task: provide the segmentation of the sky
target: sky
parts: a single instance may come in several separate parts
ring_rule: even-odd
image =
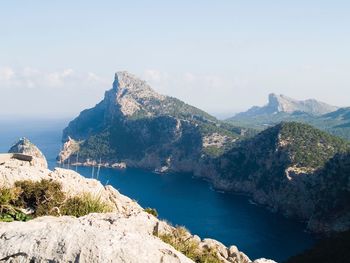
[[[92,107],[102,99],[105,90],[111,88],[115,72],[126,70],[144,79],[158,92],[176,97],[218,116],[228,116],[256,105],[266,104],[268,94],[272,92],[300,99],[315,98],[338,106],[350,106],[350,1],[343,0],[293,0],[287,1],[269,0],[165,1],[157,0],[139,1],[131,0],[125,1],[111,0],[87,1],[8,0],[0,2],[0,116],[43,117],[50,118],[73,117],[85,108]]]

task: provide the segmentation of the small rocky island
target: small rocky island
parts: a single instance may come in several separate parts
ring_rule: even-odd
[[[52,171],[48,169],[46,159],[37,147],[28,140],[23,138],[11,148],[10,153],[0,155],[0,189],[1,193],[0,235],[0,261],[5,262],[138,262],[203,262],[244,263],[252,262],[248,257],[234,246],[228,247],[213,239],[202,239],[192,234],[183,227],[175,227],[157,218],[153,209],[144,209],[131,199],[121,194],[115,189],[108,185],[104,186],[98,180],[88,179],[71,170],[56,168]],[[31,201],[31,194],[40,186],[41,194],[36,194],[34,200],[43,202],[34,202],[34,207],[26,207]],[[61,199],[50,209],[49,205],[58,195]],[[275,262],[267,259],[258,259],[253,262]],[[91,197],[87,210],[85,200],[87,196]],[[84,211],[96,211],[91,213],[84,215]],[[73,209],[67,204],[74,202]],[[76,210],[84,205],[85,210]],[[98,208],[103,204],[103,210]],[[93,201],[95,206],[90,205]],[[42,194],[44,199],[40,199]]]

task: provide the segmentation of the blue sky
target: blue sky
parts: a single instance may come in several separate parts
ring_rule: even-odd
[[[175,96],[212,113],[227,114],[246,109],[254,104],[260,105],[265,103],[269,92],[281,93],[299,99],[314,98],[342,106],[349,105],[350,89],[349,73],[350,69],[350,1],[329,1],[268,1],[233,0],[229,1],[37,1],[12,0],[0,2],[0,83],[2,115],[57,116],[73,116],[84,108],[92,106],[103,96],[103,92],[110,87],[115,71],[127,70],[145,79],[159,92]],[[6,110],[15,103],[20,104],[15,110]]]

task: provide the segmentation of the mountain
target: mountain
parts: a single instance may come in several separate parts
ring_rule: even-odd
[[[117,72],[115,78],[112,89],[105,92],[104,99],[93,108],[82,111],[78,117],[69,123],[68,127],[63,131],[63,140],[75,148],[65,146],[59,157],[60,162],[78,160],[85,163],[89,160],[102,161],[110,164],[123,162],[130,166],[135,166],[154,169],[192,171],[193,165],[206,156],[217,156],[230,149],[235,141],[250,133],[250,129],[241,129],[220,121],[205,112],[174,98],[156,93],[146,82],[127,72]]]
[[[348,183],[350,179],[350,144],[339,138],[305,124],[295,123],[281,123],[273,127],[269,128],[252,138],[247,139],[240,142],[222,156],[214,160],[202,171],[215,183],[216,187],[228,191],[241,192],[251,195],[255,202],[268,206],[272,210],[306,221],[309,230],[316,232],[336,232],[350,229],[350,207],[348,201],[350,197],[350,187]]]
[[[268,128],[257,134],[253,131],[221,122],[204,112],[173,98],[157,94],[145,82],[126,72],[117,72],[112,90],[107,91],[103,100],[93,108],[84,111],[64,129],[63,138],[66,142],[58,158],[62,162],[76,162],[83,165],[100,165],[110,167],[121,167],[128,166],[155,169],[162,172],[173,171],[193,172],[196,176],[208,178],[215,187],[224,191],[248,193],[256,202],[267,206],[274,211],[306,221],[310,230],[317,232],[333,232],[345,230],[350,227],[347,220],[350,209],[341,210],[337,204],[343,204],[348,192],[342,188],[348,178],[349,174],[345,168],[350,147],[348,142],[308,125],[295,122],[283,122]],[[307,113],[294,112],[294,113],[280,112],[279,114],[301,115],[314,116]],[[336,115],[344,119],[347,115],[343,112]],[[335,174],[328,167],[334,167]],[[329,186],[329,192],[323,189]],[[335,218],[329,218],[330,213]]]
[[[237,126],[262,130],[275,125],[283,121],[290,122],[299,122],[309,124],[315,127],[326,131],[334,135],[339,136],[350,141],[350,108],[339,108],[314,100],[297,101],[282,95],[278,96],[274,94],[269,94],[269,103],[263,107],[253,107],[249,110],[245,112],[239,113],[225,121]]]
[[[322,117],[326,122],[326,120],[342,122],[339,124],[334,128],[349,127],[350,127],[350,107],[344,107],[346,108],[341,108],[336,111],[323,115]]]
[[[267,105],[261,107],[255,106],[245,112],[239,113],[234,117],[240,118],[238,117],[255,117],[261,115],[270,114],[274,114],[282,112],[287,113],[301,112],[313,115],[322,115],[334,111],[338,109],[338,107],[329,105],[323,102],[318,101],[314,99],[310,99],[301,101],[293,99],[283,95],[278,95],[273,93],[269,95],[269,96]]]

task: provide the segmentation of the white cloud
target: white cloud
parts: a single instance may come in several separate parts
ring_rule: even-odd
[[[14,77],[15,73],[12,68],[8,67],[2,67],[4,68],[0,68],[0,81],[8,81],[12,78]]]
[[[146,69],[143,75],[143,78],[147,81],[151,83],[161,83],[166,82],[169,76],[166,72],[162,72],[158,70],[152,69],[148,69],[147,71]]]
[[[40,70],[35,68],[26,67],[22,69],[15,70],[9,67],[5,67],[0,69],[0,89],[8,88],[15,89],[31,88],[32,89],[47,89],[52,88],[63,89],[68,89],[74,86],[83,86],[86,88],[91,88],[95,87],[101,84],[106,85],[110,82],[90,72],[86,73],[82,73],[76,72],[71,68],[51,72],[45,71]]]
[[[202,109],[213,113],[230,111],[232,112],[237,109],[231,102],[230,97],[234,98],[237,91],[239,82],[237,77],[228,78],[217,74],[199,74],[192,72],[187,72],[174,74],[170,74],[166,72],[162,72],[161,70],[151,69],[153,70],[147,70],[143,73],[143,77],[151,86],[155,90],[163,94],[176,97],[186,102]]]
[[[92,72],[78,72],[70,68],[53,71],[47,71],[29,67],[18,69],[14,69],[10,67],[0,68],[0,89],[1,93],[0,100],[3,109],[12,108],[7,114],[20,115],[65,115],[74,115],[86,108],[95,105],[102,97],[105,91],[111,87],[112,79],[105,79]],[[7,113],[2,111],[2,115]],[[13,107],[15,103],[16,107]]]

